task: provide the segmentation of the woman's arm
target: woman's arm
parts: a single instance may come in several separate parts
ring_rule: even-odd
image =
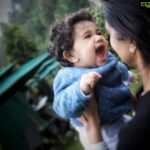
[[[87,132],[88,140],[89,138],[90,148],[92,150],[107,150],[107,146],[103,141],[101,131],[101,126],[100,119],[98,113],[97,104],[95,98],[93,98],[89,104],[86,110],[84,111],[79,119],[81,121]]]
[[[82,123],[85,128],[86,128],[88,137],[89,139],[90,144],[94,144],[99,142],[102,141],[102,138],[100,133],[99,135],[100,131],[100,121],[99,116],[97,110],[97,104],[94,98],[93,98],[86,109],[82,114],[80,118],[79,119]]]

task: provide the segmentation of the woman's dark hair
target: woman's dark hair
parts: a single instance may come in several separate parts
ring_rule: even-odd
[[[118,33],[122,38],[120,39],[129,39],[130,41],[134,41],[136,42],[142,56],[145,61],[146,64],[150,64],[150,8],[142,8],[140,5],[140,4],[139,0],[103,0],[103,13],[106,20]]]
[[[93,18],[87,10],[81,10],[77,12],[72,14],[65,19],[65,20],[58,23],[54,25],[50,31],[50,42],[48,48],[48,52],[49,52],[51,56],[55,57],[60,63],[61,65],[66,66],[73,66],[73,64],[65,59],[63,57],[63,53],[64,51],[68,51],[72,50],[74,41],[73,37],[74,31],[74,26],[78,23],[82,21],[89,21],[94,22]]]

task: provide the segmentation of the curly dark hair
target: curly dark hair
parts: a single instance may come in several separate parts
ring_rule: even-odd
[[[78,23],[82,21],[88,21],[95,22],[90,13],[86,10],[80,10],[76,12],[67,17],[65,20],[55,24],[50,31],[49,35],[50,39],[50,41],[48,47],[48,51],[50,55],[54,57],[59,61],[62,66],[73,66],[73,64],[67,60],[63,58],[63,53],[64,51],[68,51],[72,50],[74,42],[73,38],[74,30],[74,26]]]

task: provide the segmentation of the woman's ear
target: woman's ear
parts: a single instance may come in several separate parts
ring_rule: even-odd
[[[79,58],[78,58],[76,53],[72,50],[70,51],[64,51],[63,53],[63,57],[67,60],[72,63],[74,63],[78,62]]]
[[[134,41],[133,40],[130,44],[130,49],[129,49],[131,53],[135,53],[135,52],[137,48],[136,42]]]

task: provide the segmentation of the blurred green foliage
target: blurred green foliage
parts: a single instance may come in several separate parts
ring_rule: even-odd
[[[49,28],[55,21],[63,18],[70,13],[78,10],[81,8],[86,8],[90,6],[90,5],[88,0],[80,0],[76,1],[72,0],[39,0],[12,0],[12,7],[13,11],[8,15],[10,15],[10,19],[12,24],[8,25],[3,26],[3,33],[4,37],[3,40],[4,50],[9,59],[8,58],[8,63],[9,63],[17,59],[19,59],[21,64],[22,63],[33,57],[34,55],[46,50],[47,49]]]
[[[14,4],[19,4],[20,8],[19,10],[15,8],[11,15],[12,17],[12,22],[21,25],[23,30],[27,33],[31,35],[35,41],[35,44],[36,42],[38,49],[42,51],[46,49],[47,47],[48,38],[49,26],[55,22],[57,20],[64,18],[64,16],[70,13],[78,10],[81,8],[89,7],[89,3],[88,0],[80,0],[76,1],[72,0],[43,0],[23,0],[21,1],[17,0],[13,0],[14,2]]]
[[[2,37],[3,46],[4,50],[7,55],[9,62],[12,62],[16,60],[17,59],[20,65],[24,63],[28,60],[32,58],[37,54],[38,50],[36,47],[36,46],[33,39],[24,33],[18,25],[8,25],[4,24],[2,25],[3,33],[3,39]]]

